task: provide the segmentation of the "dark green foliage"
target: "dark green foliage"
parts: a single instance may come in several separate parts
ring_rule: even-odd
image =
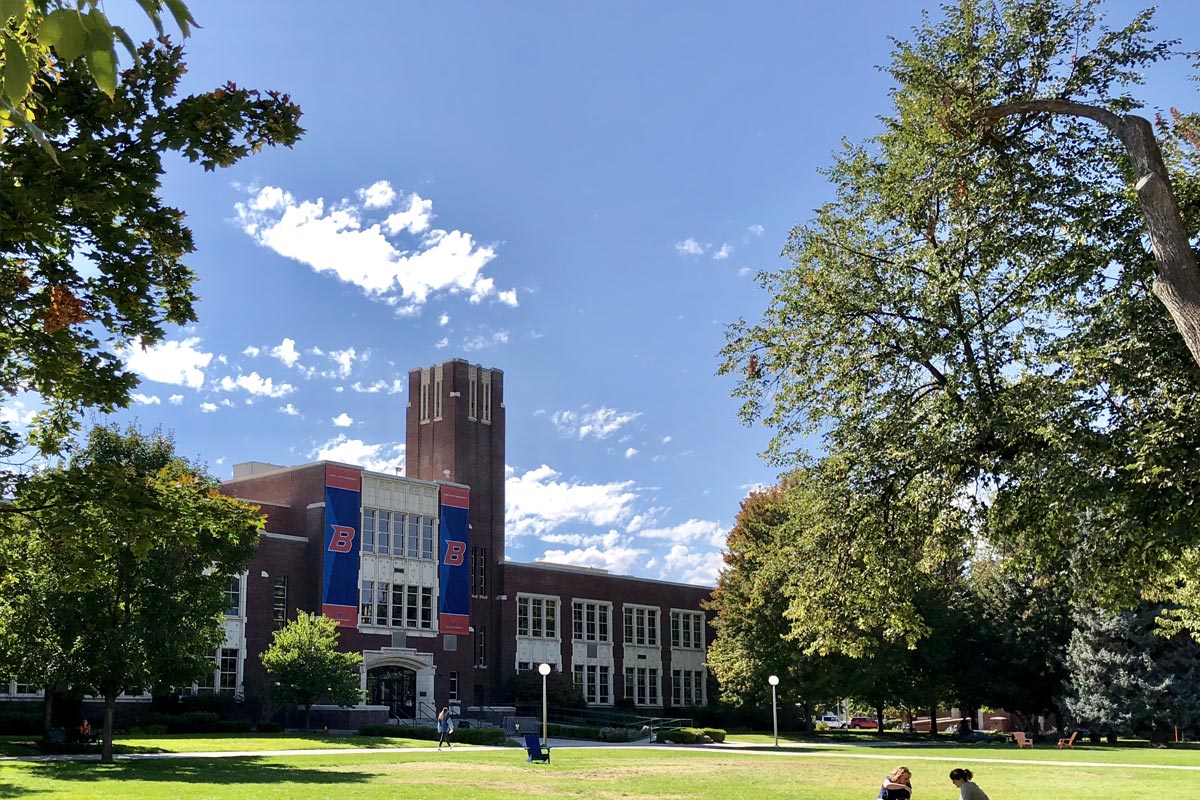
[[[1160,743],[1173,739],[1175,725],[1183,736],[1194,739],[1200,732],[1200,644],[1181,632],[1166,637],[1157,633],[1155,620],[1163,608],[1145,603],[1135,611],[1112,614],[1096,611],[1080,611],[1075,615],[1076,627],[1068,649],[1069,685],[1066,703],[1074,726],[1109,736],[1134,734]]]
[[[546,677],[546,692],[548,705],[560,708],[585,708],[586,702],[581,691],[576,687],[570,675],[555,671]],[[512,703],[540,704],[542,699],[542,676],[536,670],[515,674],[508,683],[508,693]]]
[[[255,731],[259,733],[269,734],[279,733],[283,731],[283,726],[277,723],[269,722],[259,722],[254,727]]]
[[[313,613],[300,612],[296,618],[274,633],[272,644],[262,656],[263,665],[275,683],[273,693],[280,702],[300,704],[305,707],[305,728],[309,728],[311,707],[320,699],[345,707],[356,705],[362,698],[358,667],[362,660],[361,653],[339,652],[337,624],[335,620]]]
[[[43,716],[39,711],[1,711],[0,716],[0,734],[40,734],[42,730]]]
[[[37,89],[38,123],[54,147],[47,149],[27,129],[9,128],[0,146],[0,306],[0,397],[24,390],[38,392],[50,407],[32,441],[48,451],[54,451],[82,408],[124,408],[138,377],[126,372],[115,348],[152,344],[162,339],[165,327],[194,321],[194,274],[181,260],[195,249],[181,210],[164,205],[159,196],[164,154],[178,152],[207,169],[229,165],[268,144],[292,145],[300,135],[299,108],[285,95],[242,89],[232,84],[198,95],[178,99],[175,92],[185,69],[182,50],[163,40],[140,47],[138,66],[123,73],[112,98],[97,88],[82,59],[61,64],[62,77]],[[8,424],[0,426],[0,453],[12,454],[23,442]]]
[[[164,733],[175,734],[214,733],[223,731],[221,727],[224,722],[217,713],[206,711],[192,711],[178,714],[169,714],[158,712],[150,712],[143,715],[138,719],[137,726],[148,733],[152,729],[162,728]]]

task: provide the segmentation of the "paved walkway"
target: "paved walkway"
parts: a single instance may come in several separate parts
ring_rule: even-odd
[[[838,753],[821,752],[825,749],[846,746],[842,744],[815,742],[781,744],[778,749],[768,745],[749,745],[732,742],[703,745],[660,745],[646,742],[614,743],[550,739],[550,745],[556,749],[593,748],[623,749],[634,748],[668,751],[681,750],[714,754],[733,754],[775,757],[790,757],[866,759],[895,762],[896,754]],[[113,757],[119,761],[194,759],[255,758],[340,755],[403,754],[439,752],[437,746],[412,748],[337,748],[165,753],[118,754]],[[924,761],[960,764],[964,762],[1046,766],[1070,768],[1083,767],[1093,768],[1200,772],[1200,766],[1026,759],[985,757],[976,759],[965,759],[961,756],[944,756],[905,754],[904,761]],[[99,755],[52,755],[0,757],[1,762],[99,761]],[[470,746],[452,749],[448,752],[521,752],[512,747]],[[866,748],[874,745],[863,744],[850,746]]]

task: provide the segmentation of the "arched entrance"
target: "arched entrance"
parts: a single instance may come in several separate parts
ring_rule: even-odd
[[[366,689],[368,701],[371,705],[386,706],[390,709],[389,716],[413,719],[416,714],[416,673],[413,669],[395,665],[385,665],[369,669],[367,673]]]

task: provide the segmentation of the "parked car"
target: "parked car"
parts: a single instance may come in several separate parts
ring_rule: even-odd
[[[851,718],[848,724],[848,728],[853,729],[875,729],[878,727],[877,720],[873,718],[858,716]]]
[[[846,727],[846,722],[840,719],[836,715],[830,714],[825,714],[814,719],[814,723],[819,725],[823,724],[831,729],[841,729]]]

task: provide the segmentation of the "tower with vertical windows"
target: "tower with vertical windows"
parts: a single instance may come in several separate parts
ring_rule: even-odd
[[[493,600],[503,594],[505,480],[505,413],[503,401],[503,371],[454,359],[435,365],[409,371],[409,399],[406,418],[406,475],[416,479],[462,484],[470,487],[468,560],[470,579],[470,646],[448,654],[455,663],[462,699],[481,705],[495,702],[496,686],[486,672],[500,663],[500,605]],[[463,675],[476,676],[470,680],[462,680]]]

